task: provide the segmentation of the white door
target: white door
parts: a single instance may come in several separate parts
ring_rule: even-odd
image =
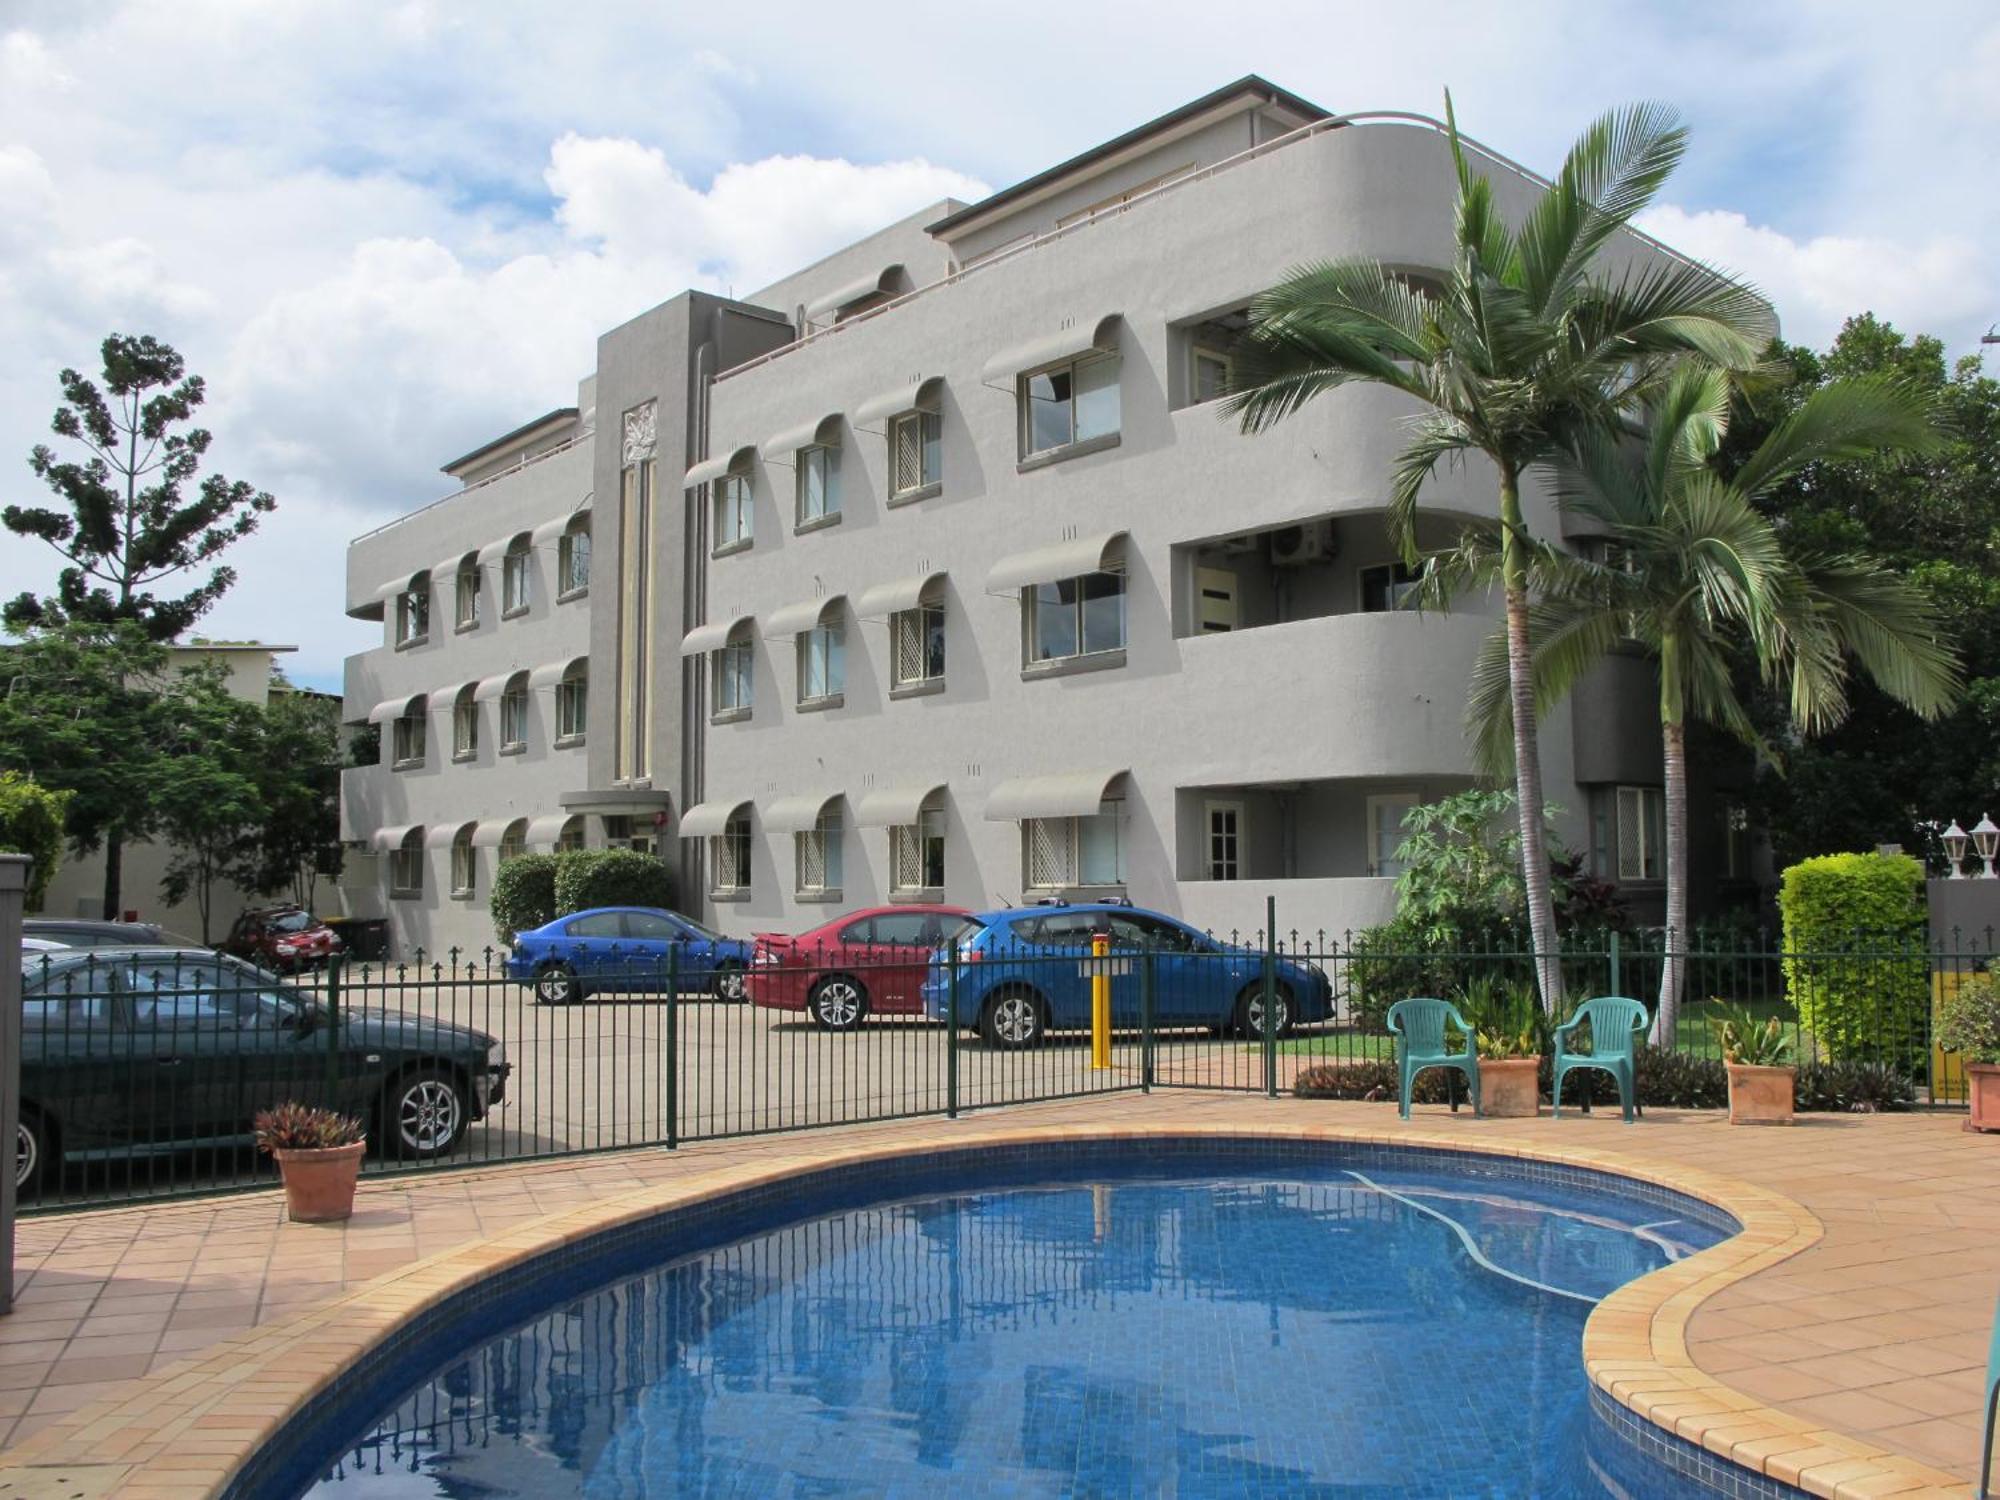
[[[1206,802],[1207,847],[1205,862],[1208,880],[1238,880],[1243,878],[1244,848],[1244,805],[1240,802]]]
[[[1402,873],[1402,863],[1396,856],[1404,837],[1402,819],[1421,799],[1414,793],[1390,793],[1372,797],[1368,800],[1369,838],[1368,857],[1370,875],[1394,879]]]
[[[1197,626],[1201,633],[1231,632],[1240,628],[1240,587],[1238,577],[1233,571],[1199,566],[1196,570],[1197,612]]]

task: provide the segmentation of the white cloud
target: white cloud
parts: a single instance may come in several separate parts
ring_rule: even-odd
[[[1956,327],[2000,308],[2000,280],[1995,277],[1992,255],[1961,234],[1942,233],[1899,239],[1828,234],[1800,240],[1751,221],[1744,213],[1721,210],[1691,212],[1665,204],[1644,216],[1641,226],[1672,246],[1751,281],[1777,306],[1787,341],[1824,346],[1849,316],[1870,310],[1910,333]]]

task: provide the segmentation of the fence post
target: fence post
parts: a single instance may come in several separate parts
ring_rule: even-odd
[[[955,1120],[959,1112],[958,1025],[957,1011],[959,1002],[960,964],[957,942],[947,943],[948,963],[948,982],[947,1005],[945,1010],[947,1118]]]
[[[1619,933],[1615,929],[1608,932],[1609,994],[1621,997],[1624,993],[1621,984],[1621,950]]]
[[[0,1145],[5,1147],[0,1159],[0,1315],[13,1311],[16,1201],[15,1164],[20,1114],[22,1017],[20,948],[22,914],[31,862],[26,855],[0,853]]]
[[[326,973],[325,999],[327,1043],[325,1060],[327,1107],[336,1109],[339,1096],[339,1032],[342,1002],[341,973],[344,960],[337,954],[328,958]]]
[[[665,1089],[666,1145],[669,1150],[676,1149],[679,1141],[678,1124],[678,1020],[679,986],[678,945],[669,942],[667,952],[665,1038]]]
[[[1156,979],[1153,946],[1149,942],[1142,948],[1140,980],[1141,1060],[1141,1078],[1142,1092],[1150,1093],[1153,1084],[1154,1064],[1153,1044],[1154,990]]]
[[[1266,1097],[1277,1098],[1276,953],[1277,935],[1275,917],[1275,896],[1267,896],[1266,933],[1263,960],[1263,1036]]]

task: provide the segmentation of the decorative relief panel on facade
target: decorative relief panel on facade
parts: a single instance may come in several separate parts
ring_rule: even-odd
[[[625,413],[624,424],[623,464],[634,465],[651,460],[654,456],[657,438],[657,402],[650,401]]]

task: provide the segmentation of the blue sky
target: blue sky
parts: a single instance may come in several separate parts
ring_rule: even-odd
[[[35,499],[24,454],[44,433],[59,367],[86,363],[106,331],[152,331],[175,342],[209,381],[218,466],[275,492],[281,508],[236,556],[244,581],[206,623],[211,633],[297,642],[296,675],[326,684],[374,632],[341,616],[338,581],[345,538],[445,492],[436,464],[570,397],[599,330],[692,284],[748,290],[947,193],[964,196],[1017,179],[1246,72],[1257,72],[1330,108],[1438,110],[1447,84],[1470,134],[1545,171],[1594,113],[1637,97],[1675,102],[1694,126],[1693,150],[1648,225],[1673,243],[1754,279],[1776,299],[1791,338],[1824,343],[1847,314],[1869,308],[1968,352],[2000,313],[2000,210],[1985,157],[2000,130],[2000,9],[1983,0],[1602,3],[1269,4],[1233,9],[1176,0],[1044,9],[797,3],[696,7],[627,0],[560,8],[529,0],[0,0],[0,432],[0,500]],[[13,538],[0,546],[0,594],[48,584],[52,562]]]

